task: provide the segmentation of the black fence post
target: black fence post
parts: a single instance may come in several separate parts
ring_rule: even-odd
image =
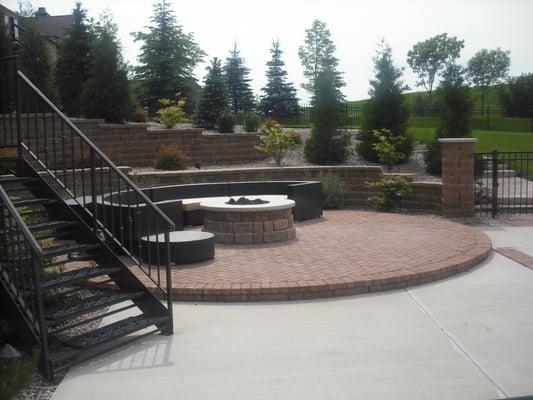
[[[492,153],[492,192],[491,201],[492,217],[495,218],[498,214],[498,188],[499,184],[498,180],[499,160],[499,153],[495,149]]]
[[[490,116],[489,111],[490,113],[490,108],[491,107],[487,106],[486,111],[486,130],[489,131],[490,129]]]

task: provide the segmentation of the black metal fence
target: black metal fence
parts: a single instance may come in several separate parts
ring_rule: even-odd
[[[484,107],[486,108],[473,110],[471,122],[472,129],[479,130],[498,131],[521,132],[533,132],[533,118],[524,118],[508,117],[503,110],[489,107]],[[365,109],[365,105],[358,103],[342,103],[340,109],[341,119],[340,126],[348,128],[360,128],[364,117]],[[409,127],[432,128],[437,128],[439,124],[439,120],[436,109],[420,110],[411,112],[408,123]],[[312,107],[309,105],[301,105],[298,114],[288,117],[278,118],[284,125],[297,127],[302,126],[302,127],[311,125],[311,111]]]
[[[533,212],[533,157],[533,152],[502,152],[494,151],[490,153],[475,153],[476,178],[475,193],[475,201],[476,211],[481,214],[496,216],[503,213],[517,214]]]

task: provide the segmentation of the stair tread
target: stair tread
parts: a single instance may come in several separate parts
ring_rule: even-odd
[[[37,178],[27,177],[7,176],[0,176],[0,184],[17,183],[31,183],[36,182],[39,180]]]
[[[45,205],[56,204],[57,200],[45,198],[30,198],[32,199],[28,199],[16,200],[12,202],[14,206],[18,207],[27,206],[32,206]]]
[[[43,257],[46,258],[60,255],[69,254],[75,252],[84,250],[85,251],[95,249],[100,246],[97,244],[83,244],[76,243],[72,244],[65,244],[55,245],[47,248],[43,250]]]
[[[46,221],[38,222],[30,224],[27,225],[30,230],[56,229],[59,228],[71,227],[79,225],[79,222],[75,221],[63,221],[53,220],[51,221]]]
[[[90,266],[76,269],[61,273],[42,282],[41,287],[44,289],[48,289],[50,288],[68,284],[81,281],[100,276],[104,275],[108,275],[115,272],[119,271],[121,269],[117,267],[108,268],[95,265],[94,266]]]
[[[145,316],[141,315],[139,316],[130,317],[96,329],[67,340],[64,343],[75,348],[84,349],[96,346],[120,337],[122,337],[169,319],[165,317],[153,318],[148,318]]]
[[[109,291],[109,292],[97,294],[80,300],[79,301],[52,308],[45,311],[45,317],[49,320],[53,321],[62,320],[76,316],[104,307],[115,304],[138,297],[144,293],[141,292],[137,293],[133,293],[114,291]]]

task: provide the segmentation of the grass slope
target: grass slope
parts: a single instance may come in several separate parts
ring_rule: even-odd
[[[487,88],[485,95],[485,103],[484,108],[489,107],[493,109],[497,109],[501,108],[499,97],[499,92],[502,85],[498,85]],[[406,93],[405,95],[409,102],[412,104],[417,101],[415,98],[418,97],[423,101],[427,101],[428,96],[427,92],[423,91],[418,91],[416,92]],[[481,106],[481,90],[478,88],[471,88],[471,94],[475,109],[479,109]],[[368,99],[362,99],[364,100],[350,101],[348,103],[355,104],[365,104]],[[435,100],[435,96],[436,90],[433,90],[433,100]]]

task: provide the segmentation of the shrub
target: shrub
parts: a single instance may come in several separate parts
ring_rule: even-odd
[[[392,166],[397,164],[404,159],[404,154],[399,150],[408,138],[402,135],[396,136],[390,131],[386,129],[372,131],[377,139],[379,141],[373,145],[373,147],[381,163],[386,165],[388,171],[392,170]]]
[[[304,151],[306,159],[311,162],[317,164],[336,164],[344,162],[349,154],[348,148],[350,141],[349,135],[338,130],[339,120],[339,96],[335,84],[335,77],[330,73],[324,72],[318,77],[316,93],[313,99],[312,121],[313,125],[311,136],[305,143]]]
[[[156,156],[155,160],[154,165],[156,169],[167,170],[181,170],[186,169],[189,159],[177,146],[168,146],[159,150]]]
[[[273,157],[278,167],[281,166],[284,158],[289,148],[294,144],[292,132],[287,132],[283,131],[280,125],[270,120],[268,124],[264,125],[261,131],[262,135],[260,137],[261,144],[259,146],[255,146],[256,149]]]
[[[217,132],[222,133],[232,133],[234,132],[235,120],[235,116],[231,111],[227,110],[221,112],[218,117],[217,120]]]
[[[145,109],[139,106],[138,106],[134,112],[131,117],[131,122],[137,122],[141,123],[149,121],[148,120],[148,114]]]
[[[403,199],[411,195],[412,191],[412,188],[409,182],[405,177],[399,176],[386,176],[378,181],[370,183],[366,182],[367,187],[375,191],[375,195],[368,199],[374,207],[377,210],[389,212],[400,208]]]
[[[322,197],[323,205],[324,209],[339,209],[344,205],[346,193],[346,187],[344,183],[338,176],[331,174],[326,174],[321,176],[322,184]]]
[[[249,112],[245,114],[244,119],[244,124],[246,132],[257,132],[261,123],[261,119],[260,118],[256,113],[252,112]]]
[[[0,399],[10,399],[30,383],[39,361],[39,351],[35,348],[31,357],[31,358],[20,360],[6,360],[0,359]]]
[[[511,78],[508,83],[501,88],[500,93],[500,100],[507,116],[514,117],[533,118],[533,73],[529,73],[518,77]]]
[[[157,120],[164,125],[167,129],[172,127],[178,123],[187,121],[185,113],[183,109],[185,105],[185,99],[179,99],[174,102],[168,99],[162,99],[158,101],[162,107],[156,112],[157,116]]]

